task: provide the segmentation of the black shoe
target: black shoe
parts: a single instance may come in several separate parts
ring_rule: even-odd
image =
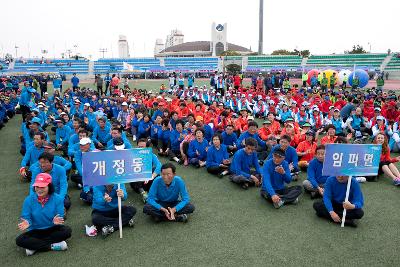
[[[356,227],[358,226],[354,219],[346,219],[345,222],[345,226],[349,226],[354,228],[358,228]]]
[[[316,192],[310,192],[311,198],[312,199],[314,199],[318,197],[318,193]]]
[[[249,186],[249,184],[248,183],[244,183],[241,185],[242,189],[247,190]]]
[[[134,227],[136,222],[134,217],[132,217],[129,221],[128,223],[129,227]]]
[[[188,221],[188,217],[187,214],[181,214],[179,215],[175,218],[176,223],[177,222],[181,222],[186,223]]]
[[[222,172],[218,174],[218,176],[221,180],[222,179],[224,175],[223,176],[223,172]]]

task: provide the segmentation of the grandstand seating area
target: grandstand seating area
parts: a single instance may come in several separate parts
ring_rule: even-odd
[[[87,74],[88,70],[88,60],[62,59],[56,59],[46,60],[42,62],[37,59],[28,59],[23,61],[18,61],[15,63],[14,70],[16,72],[31,72],[36,73],[55,72],[63,74],[69,75],[73,73],[82,74]]]
[[[136,69],[143,70],[150,70],[153,68],[158,68],[160,65],[160,60],[155,58],[125,58],[127,59],[119,58],[102,58],[94,62],[94,73],[99,74],[111,73],[115,72],[119,72],[123,70],[123,61],[131,65]]]
[[[310,66],[321,66],[344,67],[351,67],[355,64],[358,66],[366,66],[364,67],[379,69],[381,65],[387,54],[341,54],[339,55],[312,55],[308,58],[307,65]]]
[[[218,66],[218,58],[214,57],[188,58],[190,57],[184,58],[185,57],[176,58],[168,57],[164,60],[165,64],[165,68],[168,70],[177,70],[181,69],[192,70],[216,70]]]
[[[146,71],[151,72],[164,71],[168,72],[175,71],[212,71],[218,68],[219,57],[167,57],[163,59],[153,58],[102,58],[93,62],[93,71],[95,74],[116,73],[122,71],[124,62],[132,65],[134,70],[141,72]],[[84,59],[47,59],[42,62],[38,59],[28,59],[23,61],[19,60],[15,64],[13,72],[39,73],[48,72],[57,72],[68,75],[75,73],[84,75],[89,73],[89,61]],[[306,66],[311,68],[328,67],[332,67],[336,68],[345,67],[351,68],[355,64],[360,67],[365,67],[369,69],[379,69],[388,54],[380,53],[382,54],[355,54],[321,55],[312,55],[307,59]],[[232,61],[236,64],[246,64],[248,71],[259,70],[298,70],[302,68],[302,57],[295,55],[282,55],[270,56],[250,56],[246,57],[238,56],[227,56],[222,58],[227,61]],[[385,70],[392,71],[400,71],[400,59],[396,53],[387,65]],[[7,72],[8,66],[5,62],[0,62],[3,68],[2,73]]]
[[[395,54],[387,65],[385,69],[385,70],[392,71],[400,71],[400,54],[396,55]]]
[[[294,55],[289,55],[285,56],[283,55],[280,55],[276,56],[249,56],[248,59],[248,69],[256,68],[269,69],[279,68],[286,67],[284,68],[294,69],[301,68],[302,57]]]

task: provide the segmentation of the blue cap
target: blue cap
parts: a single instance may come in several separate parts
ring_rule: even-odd
[[[34,117],[31,121],[31,123],[36,123],[40,124],[41,122],[41,121],[38,117]]]
[[[32,93],[36,93],[36,90],[32,88],[28,88],[28,92]]]

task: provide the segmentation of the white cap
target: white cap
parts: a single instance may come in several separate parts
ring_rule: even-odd
[[[88,106],[89,108],[90,104],[89,103],[85,103],[84,106]]]
[[[384,120],[386,119],[382,116],[377,116],[376,120]]]
[[[118,145],[114,145],[115,150],[121,150],[125,149],[125,144],[124,144],[117,146]]]
[[[81,144],[79,145],[84,145],[92,143],[91,139],[86,137],[87,138],[82,138],[79,143]]]
[[[124,106],[128,106],[127,102],[124,102],[120,105]]]

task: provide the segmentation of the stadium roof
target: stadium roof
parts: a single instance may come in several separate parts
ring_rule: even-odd
[[[187,42],[177,45],[169,47],[161,51],[160,53],[173,52],[179,52],[200,51],[206,51],[204,52],[210,51],[210,41],[196,41],[194,42]],[[227,44],[228,50],[230,50],[240,52],[252,52],[249,49],[241,46],[230,43]]]

